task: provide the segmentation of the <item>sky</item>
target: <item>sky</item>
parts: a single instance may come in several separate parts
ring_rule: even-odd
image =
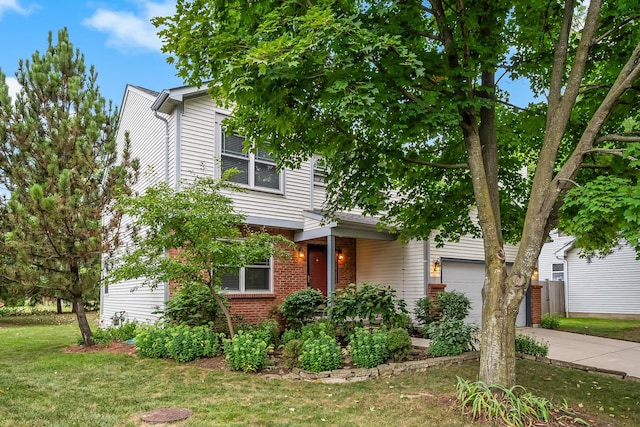
[[[166,55],[161,52],[161,42],[156,33],[156,28],[148,22],[151,17],[173,15],[176,0],[0,0],[0,68],[6,76],[11,92],[19,88],[15,79],[15,75],[20,59],[29,59],[36,50],[44,52],[48,45],[48,32],[53,31],[55,45],[58,30],[67,27],[71,43],[84,54],[86,66],[94,65],[98,75],[98,82],[102,96],[113,101],[115,105],[120,106],[126,85],[131,84],[158,91],[183,85],[182,80],[177,77],[175,67],[166,62]]]

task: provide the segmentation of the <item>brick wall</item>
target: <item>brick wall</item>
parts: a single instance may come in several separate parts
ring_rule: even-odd
[[[542,285],[537,285],[531,284],[531,296],[530,300],[531,306],[531,321],[532,325],[539,325],[541,321],[542,305],[541,293]]]
[[[344,289],[350,284],[356,282],[356,239],[352,238],[348,238],[336,237],[336,250],[342,251],[343,259],[336,262],[338,263],[337,270],[337,279],[336,289]]]

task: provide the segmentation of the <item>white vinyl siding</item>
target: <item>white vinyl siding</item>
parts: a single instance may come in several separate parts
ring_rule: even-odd
[[[424,267],[424,242],[413,240],[406,244],[402,244],[398,241],[386,241],[358,239],[356,251],[357,265],[356,280],[359,284],[366,282],[392,287],[397,291],[396,295],[407,303],[407,308],[412,315],[416,300],[425,296]]]
[[[640,314],[640,261],[636,260],[636,253],[630,246],[625,245],[603,259],[595,258],[590,262],[578,256],[579,251],[573,248],[567,255],[567,261],[568,311],[574,317],[575,313],[596,314]]]

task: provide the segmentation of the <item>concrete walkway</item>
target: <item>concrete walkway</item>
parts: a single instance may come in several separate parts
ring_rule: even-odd
[[[549,351],[548,358],[565,362],[569,362],[601,369],[624,372],[629,376],[640,378],[640,343],[631,342],[585,335],[541,328],[517,328],[516,334],[521,333],[534,337],[539,341],[549,342]],[[429,340],[418,338],[412,338],[413,344],[418,347],[428,347]]]
[[[563,361],[609,370],[621,371],[632,377],[640,378],[640,343],[597,337],[542,328],[518,328],[517,331],[549,343],[549,351],[548,358]]]

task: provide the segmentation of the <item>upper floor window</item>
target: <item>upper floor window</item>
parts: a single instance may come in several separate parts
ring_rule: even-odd
[[[313,158],[313,180],[314,184],[325,184],[327,173],[327,166],[325,160],[322,158]]]
[[[252,265],[241,268],[235,273],[228,273],[222,276],[221,288],[231,292],[272,292],[272,286],[271,273],[272,269],[271,264],[271,258],[262,262],[257,262]]]
[[[564,264],[562,263],[556,263],[552,264],[552,280],[557,281],[563,281],[564,279]]]
[[[253,150],[249,152],[244,152],[244,144],[245,138],[238,135],[228,135],[222,132],[221,161],[222,173],[232,168],[236,168],[239,172],[229,179],[236,183],[246,185],[252,188],[263,188],[275,190],[282,190],[282,184],[281,175],[277,170],[275,162],[265,150]]]

